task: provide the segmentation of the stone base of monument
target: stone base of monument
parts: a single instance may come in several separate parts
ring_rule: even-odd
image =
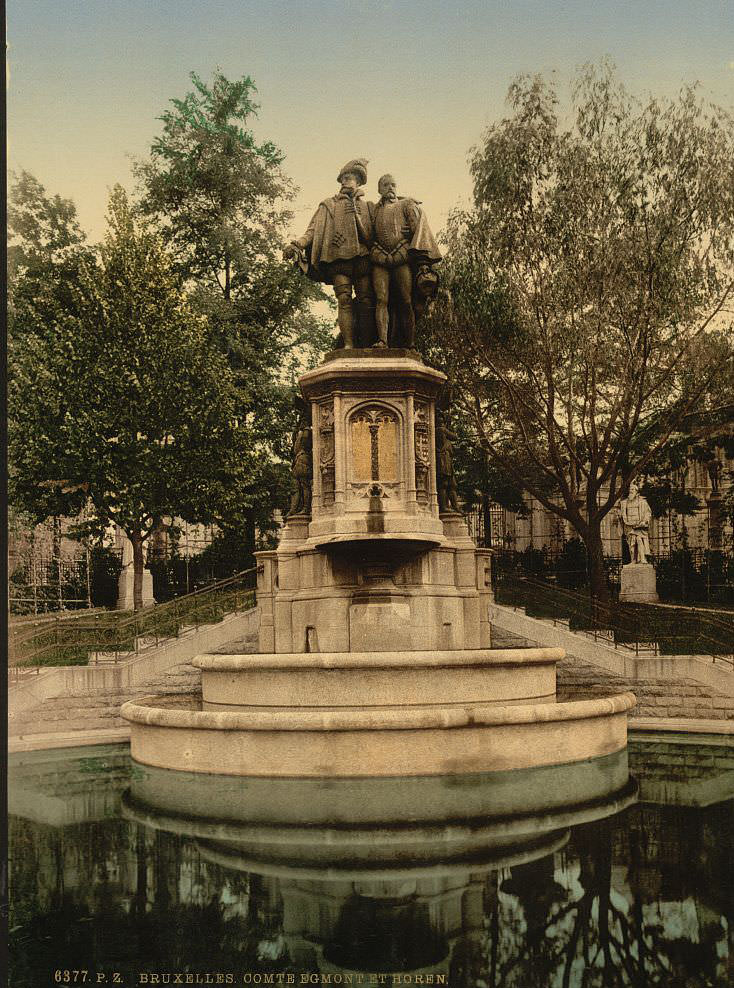
[[[202,697],[161,697],[127,703],[121,713],[131,724],[131,752],[136,762],[161,768],[244,777],[329,779],[440,776],[512,771],[596,759],[625,749],[627,712],[635,701],[631,693],[558,703],[555,688],[555,664],[564,656],[560,649],[492,650],[489,611],[492,598],[490,550],[477,548],[460,513],[440,510],[437,479],[440,459],[443,480],[452,455],[436,426],[436,402],[446,378],[410,352],[383,350],[378,354],[341,351],[300,378],[301,391],[310,406],[313,443],[312,513],[289,518],[276,549],[258,553],[257,599],[260,612],[259,655],[201,655],[194,660],[202,671]]]
[[[264,653],[376,651],[487,648],[490,644],[488,609],[492,596],[489,551],[477,549],[468,537],[465,521],[453,521],[451,534],[431,536],[401,530],[388,534],[364,534],[315,544],[313,539],[293,539],[289,521],[278,550],[259,552],[257,599],[260,610],[259,650]]]
[[[637,603],[655,603],[660,600],[656,590],[656,576],[654,566],[649,563],[631,563],[623,566],[621,570],[621,584],[619,600],[624,602]]]

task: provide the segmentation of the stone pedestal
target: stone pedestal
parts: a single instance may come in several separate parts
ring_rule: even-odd
[[[143,764],[186,771],[250,777],[344,779],[497,773],[604,758],[625,748],[627,712],[635,702],[632,694],[556,703],[555,665],[563,656],[562,649],[491,649],[489,611],[492,598],[489,550],[477,549],[459,512],[439,512],[436,478],[435,406],[445,375],[424,365],[414,354],[386,349],[335,353],[299,380],[304,398],[310,403],[313,438],[312,514],[289,517],[276,550],[258,553],[259,654],[201,655],[192,660],[202,671],[202,694],[188,702],[159,697],[126,703],[122,714],[131,724],[131,757]]]
[[[134,606],[134,576],[132,562],[127,566],[123,566],[118,583],[118,597],[115,609],[122,610],[132,610]],[[155,603],[153,592],[153,579],[150,570],[143,568],[142,599],[143,606],[148,606]]]
[[[659,599],[656,589],[656,575],[653,565],[649,563],[631,563],[623,566],[621,572],[621,586],[619,600],[624,602],[637,603],[657,603]]]
[[[435,404],[446,378],[407,351],[381,350],[339,352],[300,379],[301,389],[312,410],[314,474],[311,518],[300,515],[288,519],[277,550],[259,553],[258,601],[261,608],[260,651],[282,653],[488,648],[490,641],[488,611],[491,595],[490,552],[477,549],[460,514],[451,512],[439,515],[435,458]]]

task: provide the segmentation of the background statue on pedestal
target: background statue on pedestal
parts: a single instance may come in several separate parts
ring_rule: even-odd
[[[381,176],[378,185],[380,199],[374,209],[374,242],[370,252],[372,267],[372,279],[376,300],[375,320],[378,340],[376,345],[412,348],[415,342],[415,323],[429,299],[435,296],[439,279],[432,268],[442,257],[417,200],[397,195],[395,178],[390,174]]]
[[[460,512],[453,463],[453,453],[452,440],[456,438],[455,434],[450,430],[444,416],[441,412],[436,412],[436,458],[437,490],[440,514],[453,511]]]
[[[646,564],[650,553],[649,534],[649,526],[651,518],[651,509],[646,499],[639,494],[639,488],[636,482],[632,481],[630,485],[628,497],[621,500],[619,507],[624,532],[629,548],[631,562]]]
[[[374,204],[364,201],[361,187],[367,182],[366,159],[360,158],[348,162],[341,170],[337,179],[341,185],[339,193],[321,202],[305,233],[285,249],[285,259],[294,259],[305,273],[314,280],[333,285],[338,307],[338,323],[345,349],[356,346],[355,340],[374,334],[374,299],[370,274],[369,253],[373,238],[373,216]],[[354,304],[359,318],[354,320]]]

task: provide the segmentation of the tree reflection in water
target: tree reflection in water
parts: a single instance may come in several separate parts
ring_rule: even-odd
[[[733,984],[732,927],[734,920],[732,833],[734,801],[703,810],[673,807],[636,806],[615,818],[577,827],[567,848],[553,857],[512,868],[507,876],[488,876],[486,962],[480,974],[451,984],[485,984],[491,988],[556,985],[566,988],[614,988],[618,986],[661,986],[668,988],[724,987]]]
[[[734,922],[732,828],[734,800],[703,808],[641,802],[612,817],[576,826],[564,847],[561,833],[552,853],[524,851],[519,860],[492,868],[472,858],[414,873],[407,861],[397,877],[361,878],[323,866],[319,874],[298,873],[266,864],[256,871],[252,848],[231,840],[218,844],[118,817],[43,823],[39,812],[10,818],[12,988],[33,988],[52,983],[53,971],[60,968],[122,972],[128,985],[137,983],[137,972],[233,972],[241,985],[243,972],[280,973],[375,971],[444,973],[451,988],[654,988],[722,988],[733,983],[731,930]],[[92,798],[77,804],[87,807],[75,817],[94,816]]]

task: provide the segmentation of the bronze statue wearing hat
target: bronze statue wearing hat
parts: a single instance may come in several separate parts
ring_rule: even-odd
[[[374,300],[370,271],[369,254],[373,239],[373,222],[374,204],[364,201],[361,187],[367,182],[366,159],[358,158],[346,163],[338,174],[340,189],[337,194],[321,202],[305,233],[285,249],[284,257],[296,260],[303,271],[315,280],[333,285],[338,307],[338,322],[345,348],[355,347],[356,329],[353,311],[353,290],[356,297],[360,335],[366,338],[374,331]]]

